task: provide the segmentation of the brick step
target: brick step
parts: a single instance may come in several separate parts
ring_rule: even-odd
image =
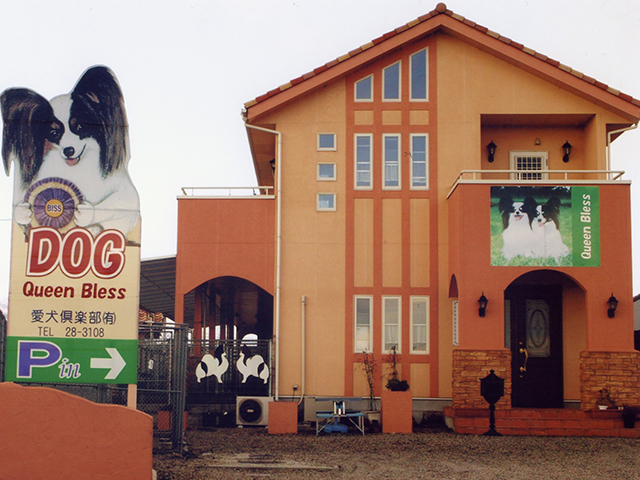
[[[572,409],[512,409],[508,410],[496,410],[495,415],[495,430],[504,435],[561,436],[592,436],[609,437],[640,438],[640,421],[637,428],[630,429],[624,428],[621,411],[584,411]],[[445,410],[445,416],[449,418],[449,423],[457,433],[479,435],[489,430],[489,409],[454,409],[448,406]]]

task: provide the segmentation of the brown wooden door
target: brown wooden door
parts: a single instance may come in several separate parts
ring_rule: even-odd
[[[523,408],[563,408],[562,308],[562,292],[560,286],[534,286],[527,285],[509,287],[505,293],[506,313],[510,318],[512,361],[512,406]]]

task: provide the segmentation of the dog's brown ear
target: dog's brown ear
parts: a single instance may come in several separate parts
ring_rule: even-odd
[[[13,157],[17,158],[19,165],[19,172],[23,185],[28,185],[36,175],[43,161],[44,145],[47,134],[53,124],[60,123],[55,118],[52,107],[46,99],[38,94],[28,89],[20,88],[13,88],[4,91],[0,96],[0,100],[3,123],[3,137],[2,154],[5,171],[8,176]]]

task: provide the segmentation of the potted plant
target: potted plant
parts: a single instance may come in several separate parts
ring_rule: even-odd
[[[606,410],[610,408],[614,408],[615,406],[614,402],[610,397],[610,393],[606,387],[601,390],[599,390],[600,396],[597,400],[596,404],[599,410]]]
[[[381,399],[382,407],[382,425],[383,433],[412,433],[413,427],[413,397],[406,380],[400,380],[397,368],[397,356],[395,347],[391,349],[390,359],[391,369],[390,376],[386,384],[386,388],[382,393]]]
[[[364,412],[365,416],[369,423],[369,431],[379,431],[379,427],[381,420],[381,416],[380,412],[376,407],[376,401],[374,391],[374,385],[376,365],[375,359],[373,353],[364,351],[363,354],[363,368],[366,376],[369,393],[368,401],[369,410]]]
[[[624,425],[624,428],[634,428],[637,418],[640,413],[640,407],[636,406],[624,406],[622,413],[622,417]]]

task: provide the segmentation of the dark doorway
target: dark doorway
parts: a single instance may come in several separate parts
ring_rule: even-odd
[[[562,334],[562,286],[512,285],[505,292],[505,314],[509,319],[512,356],[512,406],[518,408],[563,408],[563,357]]]

